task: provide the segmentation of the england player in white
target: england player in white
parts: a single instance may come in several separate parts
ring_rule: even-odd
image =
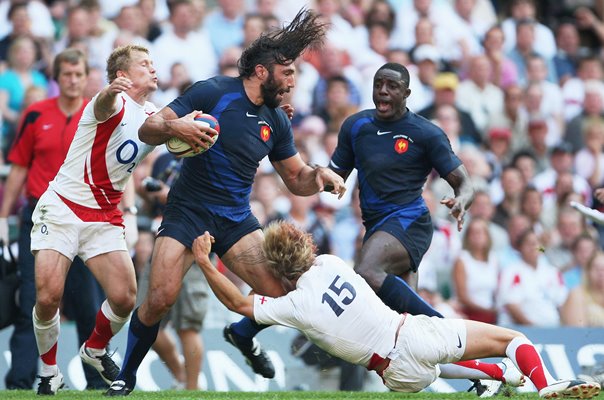
[[[387,387],[394,391],[417,392],[428,386],[437,378],[496,379],[519,385],[524,379],[498,364],[485,364],[473,359],[484,357],[508,357],[535,384],[542,398],[570,397],[590,398],[598,394],[601,387],[597,383],[578,380],[555,381],[547,370],[533,344],[519,332],[480,322],[398,314],[384,304],[361,276],[337,257],[329,255],[315,256],[312,237],[289,223],[281,221],[269,225],[265,230],[264,252],[271,272],[282,282],[286,295],[276,298],[257,295],[243,296],[235,285],[213,267],[208,257],[213,239],[208,232],[194,240],[192,250],[212,289],[220,301],[230,309],[263,324],[278,324],[298,329],[323,350],[346,361],[364,366],[380,375]]]
[[[83,260],[102,286],[107,296],[97,315],[95,329],[79,351],[82,359],[97,369],[105,381],[110,383],[119,371],[105,350],[109,341],[126,322],[135,304],[136,284],[134,269],[126,246],[122,212],[117,207],[132,172],[139,161],[154,148],[138,140],[138,128],[157,108],[146,100],[158,88],[155,70],[147,49],[139,46],[126,46],[115,49],[108,60],[107,73],[110,84],[95,96],[85,109],[67,156],[57,175],[39,201],[33,215],[32,243],[31,248],[35,258],[36,303],[32,313],[34,330],[41,361],[39,394],[55,394],[63,384],[63,377],[56,363],[56,355],[60,324],[59,307],[68,270],[76,254]]]

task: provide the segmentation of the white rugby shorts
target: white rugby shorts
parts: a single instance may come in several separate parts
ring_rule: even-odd
[[[124,228],[105,222],[83,222],[58,196],[53,190],[49,189],[40,197],[32,216],[33,226],[31,234],[31,251],[50,249],[59,252],[71,260],[77,255],[85,262],[90,258],[102,254],[114,251],[127,251]]]
[[[384,383],[390,390],[404,392],[418,392],[425,388],[437,379],[440,373],[439,365],[459,361],[465,352],[466,344],[466,327],[463,319],[445,319],[420,315],[407,315],[406,319],[399,332],[393,356],[389,365],[383,372]]]

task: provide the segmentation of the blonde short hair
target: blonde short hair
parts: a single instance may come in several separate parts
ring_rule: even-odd
[[[132,53],[136,51],[145,53],[149,55],[149,50],[143,46],[135,45],[128,45],[124,46],[121,46],[117,48],[112,52],[107,61],[107,78],[110,83],[117,78],[117,71],[126,71],[130,66],[132,59]]]
[[[314,262],[316,248],[312,238],[312,235],[301,230],[290,223],[283,221],[271,222],[264,230],[265,236],[263,247],[269,269],[274,276],[279,279],[284,278],[288,280],[293,280],[298,278],[311,267]]]

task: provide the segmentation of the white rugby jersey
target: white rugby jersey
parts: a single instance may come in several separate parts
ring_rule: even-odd
[[[106,210],[115,209],[121,199],[124,188],[134,169],[138,164],[154,147],[138,140],[138,130],[148,116],[156,112],[157,108],[151,102],[145,102],[144,106],[137,103],[125,93],[119,93],[116,100],[117,110],[107,121],[99,122],[94,116],[94,106],[98,95],[86,106],[79,122],[78,128],[65,160],[54,180],[50,182],[50,188],[66,199],[85,207]]]
[[[282,297],[272,298],[254,294],[254,317],[257,322],[263,324],[278,324],[298,329],[314,343],[331,354],[352,363],[367,366],[374,352],[384,358],[393,350],[398,326],[403,316],[392,310],[381,301],[365,280],[341,259],[332,255],[322,255],[317,257],[315,264],[299,279],[295,290]]]

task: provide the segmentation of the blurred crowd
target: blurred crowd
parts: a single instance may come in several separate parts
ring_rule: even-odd
[[[432,245],[419,268],[421,294],[446,316],[458,315],[481,321],[541,326],[604,326],[604,259],[602,231],[568,205],[572,200],[594,208],[604,207],[592,196],[595,189],[604,186],[604,81],[602,45],[604,41],[604,0],[585,0],[315,0],[80,0],[0,0],[0,166],[6,167],[4,160],[18,131],[21,111],[33,102],[58,94],[50,71],[54,54],[70,46],[86,52],[91,67],[86,97],[92,97],[106,84],[105,61],[114,47],[131,42],[150,48],[161,87],[151,100],[159,107],[166,105],[193,82],[219,74],[237,76],[237,61],[244,47],[260,35],[288,21],[304,6],[315,9],[330,25],[324,48],[307,54],[297,64],[296,86],[285,100],[295,107],[293,123],[298,149],[307,162],[326,166],[337,142],[340,124],[352,113],[373,106],[371,95],[373,73],[387,61],[405,64],[411,73],[409,109],[441,126],[473,179],[476,195],[463,231],[459,233],[439,200],[449,194],[447,184],[435,174],[426,186],[424,195],[432,214],[435,229]],[[342,201],[327,193],[303,198],[289,194],[267,160],[260,168],[254,184],[251,208],[261,223],[284,217],[313,233],[320,253],[333,253],[353,264],[363,231],[354,176],[349,177],[347,195]],[[147,264],[153,244],[152,232],[158,225],[165,178],[172,175],[173,162],[153,164],[166,150],[161,146],[133,173],[138,194],[140,239],[133,251],[136,267]]]

